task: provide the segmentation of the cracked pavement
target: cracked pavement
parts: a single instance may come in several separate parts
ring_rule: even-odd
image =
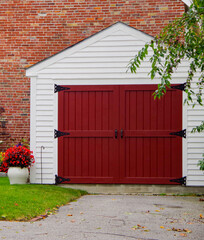
[[[11,239],[30,240],[34,239],[43,240],[55,240],[59,239],[78,240],[130,240],[139,239],[143,240],[184,239],[190,239],[199,240],[203,239],[204,231],[204,201],[199,201],[200,197],[189,197],[134,195],[86,195],[74,202],[60,208],[59,211],[45,219],[34,222],[12,222],[0,221],[0,239]]]

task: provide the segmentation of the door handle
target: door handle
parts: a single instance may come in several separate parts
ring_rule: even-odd
[[[122,128],[121,131],[121,138],[123,138],[123,133],[124,133]]]
[[[115,139],[117,139],[118,133],[117,129],[115,129]]]

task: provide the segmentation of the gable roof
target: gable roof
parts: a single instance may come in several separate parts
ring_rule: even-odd
[[[108,27],[89,37],[65,49],[41,61],[33,65],[26,70],[26,76],[36,76],[39,71],[54,63],[59,61],[67,56],[68,56],[104,38],[118,31],[122,31],[129,34],[138,39],[140,39],[145,42],[146,42],[150,41],[153,37],[141,31],[127,25],[127,24],[120,22],[118,22]]]

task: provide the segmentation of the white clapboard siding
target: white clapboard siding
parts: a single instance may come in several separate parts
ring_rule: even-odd
[[[97,85],[120,84],[157,84],[161,81],[157,78],[152,82],[148,74],[151,68],[151,64],[149,60],[152,53],[151,51],[141,64],[141,66],[138,70],[137,74],[131,74],[128,69],[128,65],[138,51],[143,47],[145,43],[151,41],[152,38],[148,35],[121,23],[117,23],[103,31],[47,59],[33,66],[27,70],[27,76],[31,77],[31,147],[35,154],[36,164],[31,170],[31,183],[41,183],[41,177],[43,178],[43,183],[51,184],[55,183],[55,174],[57,174],[57,166],[58,162],[57,155],[57,139],[54,139],[54,129],[57,129],[58,124],[57,120],[58,116],[58,94],[54,92],[54,84],[63,85]],[[198,161],[202,159],[202,155],[204,152],[204,134],[191,133],[191,129],[204,121],[204,108],[201,106],[196,106],[192,109],[192,102],[189,106],[185,105],[183,109],[183,128],[187,128],[187,138],[183,140],[183,176],[187,176],[187,185],[192,186],[204,186],[204,175],[197,165]],[[187,75],[189,63],[185,60],[173,75],[172,83],[185,83]],[[191,87],[197,90],[196,79],[200,73],[196,73],[194,82]],[[42,160],[43,168],[41,176],[41,145],[46,148],[42,150]],[[186,96],[184,92],[183,96]]]
[[[36,85],[36,89],[35,94],[36,92],[35,107],[36,114],[35,119],[36,119],[35,128],[35,134],[36,138],[35,143],[35,153],[36,163],[34,172],[35,178],[30,178],[36,183],[41,183],[41,176],[43,179],[43,183],[46,184],[54,183],[55,168],[54,147],[53,148],[54,142],[53,138],[54,134],[54,117],[53,119],[54,111],[53,107],[54,103],[54,93],[53,89],[54,89],[52,81],[46,79],[45,81],[37,77]],[[42,171],[41,168],[41,157],[42,159]],[[41,148],[43,145],[44,149]],[[41,152],[42,149],[42,154]]]
[[[187,112],[187,119],[188,133],[187,142],[188,140],[187,149],[187,182],[189,186],[204,186],[204,172],[200,170],[198,166],[197,165],[199,161],[203,159],[204,149],[204,133],[191,133],[192,128],[197,126],[201,124],[202,121],[204,121],[204,107],[199,105],[196,105],[193,109],[191,103],[188,107]],[[197,92],[197,85],[195,80],[191,85],[193,89]],[[194,95],[193,97],[194,101],[196,98]]]
[[[111,57],[107,56],[105,57],[101,57],[100,59],[97,57],[92,57],[90,56],[86,58],[74,58],[70,56],[66,56],[68,57],[65,57],[56,63],[80,63],[80,65],[84,63],[107,63],[105,62],[114,63],[125,63],[126,61],[127,65],[133,57],[131,57],[131,58],[127,56],[128,57],[121,56],[120,58],[118,57]],[[51,64],[47,66],[49,67],[53,65]],[[143,62],[148,62],[147,60]],[[55,64],[54,62],[53,64]]]

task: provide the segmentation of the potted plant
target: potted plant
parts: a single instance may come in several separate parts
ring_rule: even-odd
[[[29,174],[29,169],[32,163],[34,163],[34,156],[33,156],[31,151],[23,146],[19,145],[7,149],[5,153],[4,159],[1,165],[1,171],[8,172],[8,176],[9,178],[10,184],[26,184]]]

